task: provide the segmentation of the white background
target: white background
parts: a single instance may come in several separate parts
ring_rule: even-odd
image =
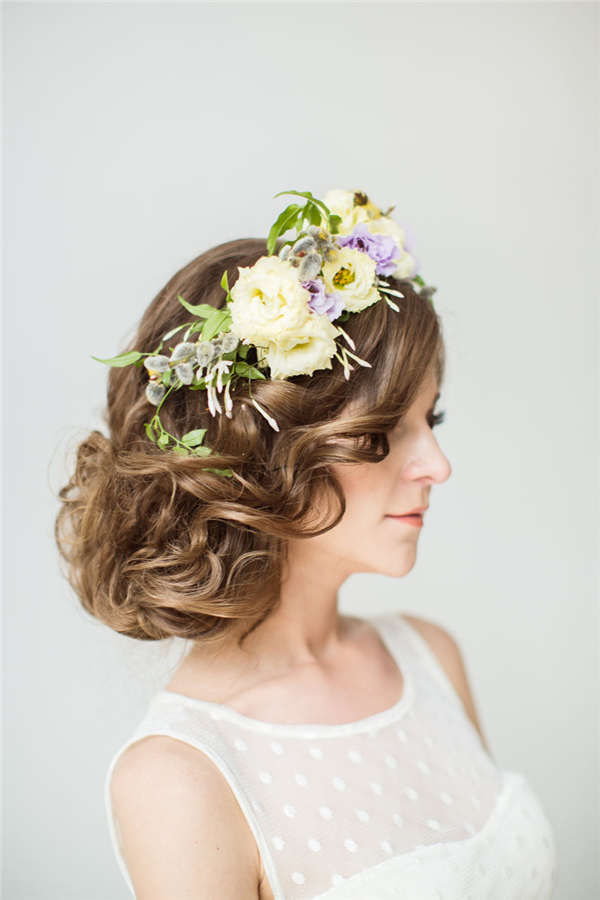
[[[92,428],[101,428],[107,369],[91,359],[119,353],[149,301],[180,265],[225,239],[265,236],[286,198],[271,199],[280,190],[362,189],[410,228],[426,281],[437,286],[436,307],[444,319],[449,361],[442,401],[448,419],[436,434],[454,469],[450,481],[434,489],[415,568],[405,579],[356,575],[341,589],[342,610],[359,615],[398,610],[432,619],[450,630],[462,649],[484,732],[499,766],[524,772],[541,799],[560,840],[558,900],[596,898],[597,812],[597,294],[598,198],[597,4],[591,3],[4,3],[4,212],[5,755],[4,774],[5,900],[118,900],[129,897],[109,844],[103,797],[105,770],[186,647],[138,643],[114,634],[85,614],[60,574],[52,527],[73,446]]]

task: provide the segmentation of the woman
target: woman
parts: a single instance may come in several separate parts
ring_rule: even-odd
[[[80,447],[75,474],[63,492],[56,533],[73,583],[87,610],[121,633],[147,641],[178,635],[193,642],[190,651],[132,736],[111,762],[105,789],[111,834],[124,877],[137,900],[242,900],[393,897],[514,900],[550,897],[556,880],[554,831],[523,775],[501,770],[486,751],[458,647],[450,634],[432,622],[405,614],[356,618],[338,614],[338,589],[354,571],[401,577],[411,571],[432,487],[447,480],[452,471],[434,436],[444,364],[441,324],[398,225],[363,194],[332,190],[322,203],[307,193],[281,213],[266,242],[246,239],[218,246],[179,271],[148,308],[129,352],[111,360],[107,416],[111,440],[94,431]],[[295,226],[295,237],[280,241]]]

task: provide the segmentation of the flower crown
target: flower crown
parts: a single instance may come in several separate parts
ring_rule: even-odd
[[[269,231],[267,251],[252,267],[238,267],[239,277],[230,291],[226,271],[220,283],[227,295],[225,306],[219,310],[208,304],[191,305],[179,294],[178,301],[196,318],[166,333],[155,351],[147,353],[131,351],[109,359],[92,358],[111,366],[144,365],[149,376],[145,397],[158,411],[145,427],[147,435],[161,449],[184,455],[208,456],[213,450],[201,444],[207,429],[197,429],[178,438],[166,431],[159,418],[160,409],[170,392],[184,387],[207,392],[208,411],[232,417],[233,403],[231,393],[240,377],[248,383],[251,402],[277,432],[280,426],[250,395],[253,379],[283,380],[296,375],[312,375],[316,370],[331,369],[333,357],[343,365],[346,379],[350,378],[351,358],[363,367],[372,365],[354,354],[355,344],[341,326],[351,316],[382,300],[397,312],[399,308],[391,298],[404,296],[386,280],[390,277],[414,282],[430,303],[437,288],[427,286],[416,272],[417,264],[405,247],[405,232],[390,217],[393,206],[383,213],[364,193],[331,189],[321,201],[308,192],[286,191],[275,196],[293,195],[306,201],[292,203],[281,213]],[[160,354],[163,344],[185,328],[185,334],[168,355]],[[294,229],[296,233],[275,252],[278,239]],[[256,363],[247,361],[251,346],[256,349]],[[208,469],[220,475],[232,475],[230,470]]]

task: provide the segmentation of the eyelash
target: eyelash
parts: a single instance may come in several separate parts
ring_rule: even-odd
[[[434,414],[430,417],[429,422],[430,427],[432,428],[440,424],[444,421],[445,417],[445,411]]]

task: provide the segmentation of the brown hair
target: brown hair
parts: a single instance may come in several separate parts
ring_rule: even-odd
[[[253,381],[252,395],[276,420],[281,430],[276,433],[253,405],[245,381],[240,380],[232,392],[233,418],[208,412],[205,392],[182,389],[171,393],[159,413],[165,429],[179,438],[191,429],[206,428],[205,444],[214,449],[211,457],[185,457],[161,450],[147,438],[144,425],[155,411],[144,396],[148,372],[142,367],[111,368],[108,375],[108,399],[105,417],[111,439],[94,429],[77,447],[75,467],[69,482],[58,492],[61,502],[55,530],[59,550],[67,565],[66,576],[87,611],[118,632],[144,641],[175,637],[213,642],[217,646],[237,635],[238,643],[277,606],[287,539],[320,534],[338,523],[346,508],[342,489],[330,468],[331,464],[377,462],[389,452],[386,435],[405,414],[432,374],[441,386],[445,364],[441,322],[428,299],[419,295],[408,281],[394,282],[403,295],[398,313],[382,300],[351,316],[342,326],[355,342],[357,355],[371,363],[372,369],[355,364],[348,381],[337,359],[329,369],[280,381]],[[191,319],[176,297],[179,293],[189,302],[222,307],[226,296],[219,283],[225,269],[232,287],[238,275],[237,267],[251,266],[267,252],[264,240],[247,239],[228,242],[205,252],[176,273],[145,311],[135,337],[126,349],[147,352],[157,346],[165,332]],[[232,478],[208,472],[206,468],[231,468]],[[338,418],[351,400],[352,416]]]

